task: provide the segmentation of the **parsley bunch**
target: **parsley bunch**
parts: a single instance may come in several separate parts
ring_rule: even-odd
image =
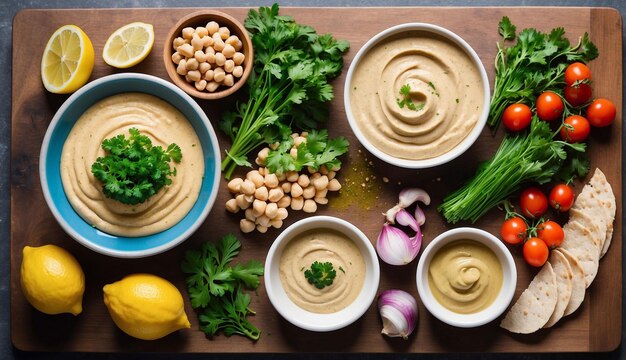
[[[532,120],[529,133],[509,134],[505,137],[493,158],[480,166],[474,176],[464,186],[445,197],[443,202],[438,208],[449,223],[455,223],[462,220],[474,222],[490,209],[503,201],[520,188],[523,183],[530,182],[541,184],[549,182],[555,177],[566,179],[578,176],[583,176],[588,172],[589,163],[583,156],[586,147],[584,143],[569,143],[554,139],[554,135],[551,131],[548,123],[540,120],[535,116]]]
[[[176,168],[170,169],[169,161],[173,160],[177,163],[181,162],[182,156],[180,147],[174,143],[169,145],[165,151],[161,146],[153,146],[151,141],[146,135],[141,135],[138,129],[132,127],[129,131],[130,135],[128,139],[122,134],[103,141],[101,147],[107,152],[106,156],[97,158],[96,162],[92,164],[91,170],[94,176],[103,183],[103,192],[106,197],[116,200],[125,204],[135,205],[143,202],[160,190],[164,186],[169,185],[173,182],[168,176],[176,174]]]
[[[573,47],[565,36],[565,30],[561,27],[552,29],[549,34],[540,32],[533,28],[524,29],[519,34],[515,45],[508,47],[498,43],[498,50],[495,60],[495,78],[488,123],[490,127],[497,129],[505,108],[512,103],[519,103],[534,104],[537,96],[543,92],[548,90],[561,94],[565,84],[564,75],[565,70],[570,63],[578,61],[585,63],[594,59],[598,56],[598,51],[586,32]],[[516,39],[516,26],[512,24],[509,18],[504,16],[499,24],[499,32],[504,41]]]
[[[327,82],[340,74],[343,64],[343,55],[350,45],[345,41],[337,41],[330,34],[318,35],[312,27],[298,24],[291,17],[279,15],[279,6],[275,4],[271,7],[261,7],[258,11],[250,10],[244,24],[250,35],[255,52],[253,70],[247,83],[249,94],[248,102],[238,102],[235,111],[225,113],[220,122],[220,127],[232,140],[232,147],[227,151],[221,167],[226,178],[230,178],[236,166],[250,166],[247,156],[251,151],[264,143],[270,144],[287,138],[292,132],[292,126],[305,130],[317,128],[318,124],[325,121],[328,116],[327,102],[334,98],[333,87]]]
[[[332,262],[327,262],[321,263],[316,261],[311,264],[310,269],[305,270],[304,275],[308,282],[314,286],[319,289],[323,289],[324,287],[332,285],[333,281],[336,276],[336,269],[335,271]]]
[[[266,166],[271,173],[281,174],[290,171],[299,171],[306,167],[311,167],[317,170],[323,165],[330,170],[339,169],[341,165],[341,161],[337,158],[347,152],[349,144],[345,137],[340,137],[328,140],[328,133],[326,129],[318,131],[314,130],[310,132],[305,141],[300,144],[297,148],[297,155],[295,159],[289,153],[294,145],[294,140],[291,136],[282,141],[276,149],[270,151],[266,160]]]
[[[205,243],[199,251],[187,251],[181,266],[183,273],[190,274],[186,279],[187,285],[192,307],[199,310],[199,318],[202,331],[211,336],[222,330],[228,337],[234,334],[242,335],[254,340],[258,340],[260,336],[260,330],[251,323],[246,316],[256,313],[249,308],[250,302],[250,295],[244,292],[244,288],[255,289],[259,286],[259,276],[263,275],[264,269],[262,264],[256,260],[252,260],[244,264],[230,265],[231,261],[238,255],[241,245],[238,239],[232,234],[226,234],[216,245],[210,242]]]

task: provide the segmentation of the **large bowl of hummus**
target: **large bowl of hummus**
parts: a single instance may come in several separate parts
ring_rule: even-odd
[[[424,23],[408,23],[392,27],[374,36],[358,51],[349,68],[344,87],[344,103],[349,124],[361,144],[376,157],[393,165],[406,168],[429,168],[449,162],[462,154],[477,140],[486,123],[489,109],[490,89],[486,71],[476,52],[461,37],[442,27]]]
[[[281,233],[271,246],[266,259],[264,277],[266,290],[270,301],[281,316],[294,325],[307,330],[321,332],[333,331],[348,326],[360,318],[371,305],[377,293],[380,277],[378,258],[370,241],[358,228],[346,221],[338,218],[326,216],[315,216],[298,221]]]
[[[514,260],[506,246],[495,236],[481,229],[463,227],[446,231],[432,240],[424,250],[419,260],[416,275],[416,281],[419,295],[424,305],[430,313],[440,320],[450,325],[465,328],[481,326],[494,320],[506,310],[516,292],[517,272]]]
[[[215,133],[206,115],[197,103],[176,86],[157,77],[135,73],[120,73],[95,80],[82,87],[65,101],[54,116],[46,132],[40,155],[40,179],[45,200],[53,215],[64,230],[73,238],[90,249],[110,256],[132,258],[150,256],[167,250],[181,243],[197,230],[207,216],[216,199],[220,173],[220,150]],[[106,154],[102,147],[103,140],[129,134],[129,130],[134,128],[149,138],[154,145],[166,149],[169,144],[178,144],[183,157],[175,164],[172,160],[169,165],[176,169],[170,183],[142,202],[135,204],[122,203],[104,194],[103,183],[94,176],[91,165]]]

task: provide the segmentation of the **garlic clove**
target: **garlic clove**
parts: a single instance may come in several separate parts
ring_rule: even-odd
[[[425,221],[426,220],[424,211],[420,208],[419,204],[416,205],[415,214],[415,219],[420,226],[423,225],[424,225]]]
[[[430,198],[427,192],[420,188],[406,188],[400,192],[399,197],[399,206],[403,208],[407,208],[417,201],[424,203],[426,205],[430,205]]]
[[[419,229],[418,221],[407,211],[404,209],[400,209],[397,213],[395,217],[396,222],[401,225],[410,227],[413,230],[417,232]]]

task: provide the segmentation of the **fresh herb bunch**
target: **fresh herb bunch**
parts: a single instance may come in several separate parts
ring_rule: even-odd
[[[400,94],[402,98],[397,98],[396,100],[399,107],[403,109],[405,105],[409,110],[420,111],[424,108],[425,104],[421,103],[416,105],[413,101],[410,95],[411,88],[409,84],[404,84],[400,89]],[[429,82],[429,85],[433,84]],[[434,90],[434,85],[433,88]]]
[[[336,269],[335,271],[332,262],[325,262],[323,263],[316,261],[312,263],[311,268],[304,271],[304,275],[308,282],[314,286],[319,289],[323,289],[324,287],[332,285],[333,281],[336,276]]]
[[[171,169],[169,163],[172,160],[177,163],[181,162],[182,156],[180,147],[172,142],[164,152],[162,146],[153,146],[149,137],[141,134],[138,129],[132,127],[129,131],[130,135],[128,139],[122,134],[103,141],[101,147],[107,152],[106,156],[97,158],[96,162],[92,164],[91,170],[94,176],[103,183],[103,192],[105,196],[123,203],[133,205],[142,203],[157,192],[163,187],[172,183],[170,176],[176,176],[176,168]]]
[[[327,119],[328,111],[326,103],[334,98],[333,89],[328,82],[340,74],[343,64],[343,56],[349,47],[348,42],[334,39],[330,34],[318,35],[312,27],[298,24],[291,17],[279,15],[279,6],[275,4],[271,7],[261,7],[258,11],[250,10],[244,24],[250,35],[255,52],[253,70],[247,83],[249,94],[248,102],[238,102],[235,111],[225,113],[220,122],[220,128],[232,139],[232,147],[227,151],[221,167],[226,178],[230,178],[236,166],[250,166],[247,156],[251,151],[264,143],[269,144],[286,139],[292,132],[292,126],[305,130],[312,130]]]
[[[584,154],[586,146],[584,143],[569,143],[554,139],[554,135],[551,131],[548,123],[540,120],[535,116],[532,120],[529,132],[514,134],[508,134],[503,140],[494,157],[481,165],[474,176],[464,186],[445,197],[443,202],[438,208],[449,223],[455,223],[459,221],[469,221],[474,222],[489,210],[503,201],[515,192],[525,183],[546,183],[557,177],[566,179],[585,175],[589,168],[589,163]]]
[[[495,77],[493,94],[491,99],[488,125],[495,130],[500,123],[503,112],[508,105],[516,103],[534,104],[537,96],[543,92],[549,90],[561,95],[565,84],[564,73],[569,64],[577,61],[585,63],[594,59],[598,56],[598,49],[590,40],[586,31],[573,48],[565,35],[565,31],[561,26],[553,29],[549,34],[540,32],[533,28],[524,29],[519,34],[515,45],[508,47],[498,43],[498,51],[495,58]],[[504,41],[516,39],[516,26],[512,24],[509,18],[504,16],[499,24],[499,32]]]
[[[211,337],[221,331],[228,336],[235,334],[243,335],[253,340],[258,340],[260,336],[260,330],[247,319],[248,315],[256,313],[249,308],[250,302],[250,297],[243,289],[256,289],[259,285],[259,276],[263,275],[264,269],[262,264],[256,260],[252,260],[244,264],[230,265],[231,261],[238,255],[241,245],[238,239],[232,234],[228,234],[221,238],[217,245],[210,242],[205,243],[199,251],[187,251],[181,266],[183,273],[190,274],[186,279],[187,285],[192,307],[199,310],[199,318],[202,331]]]
[[[339,157],[348,151],[349,142],[343,137],[339,137],[329,140],[327,130],[324,129],[319,131],[313,130],[309,133],[305,141],[300,144],[297,148],[297,154],[296,158],[291,156],[290,151],[294,145],[294,139],[290,136],[286,139],[282,141],[276,149],[270,151],[266,160],[266,166],[270,172],[279,175],[286,172],[293,171],[297,172],[306,167],[311,167],[317,171],[323,165],[330,170],[335,170],[340,168],[341,164]]]

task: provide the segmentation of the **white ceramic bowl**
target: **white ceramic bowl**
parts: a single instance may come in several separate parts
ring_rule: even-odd
[[[483,230],[466,227],[449,230],[443,233],[430,242],[423,252],[418,263],[416,281],[419,295],[424,305],[430,313],[440,320],[450,325],[463,328],[477,327],[493,321],[505,311],[513,298],[515,292],[517,279],[517,273],[514,260],[506,246],[497,237]],[[499,294],[491,305],[480,312],[469,314],[462,314],[451,311],[440,304],[432,294],[429,284],[428,271],[432,258],[442,247],[458,240],[474,240],[486,246],[494,252],[502,266],[503,276],[503,282]]]
[[[378,158],[392,165],[404,168],[410,168],[414,169],[434,167],[449,162],[464,153],[477,139],[481,133],[487,121],[489,111],[490,95],[490,84],[485,68],[477,54],[469,44],[456,34],[440,26],[424,23],[406,23],[389,28],[377,34],[362,46],[355,56],[348,70],[344,86],[344,105],[349,125],[359,141],[368,151]],[[350,99],[353,73],[361,61],[373,47],[391,37],[408,31],[424,31],[439,35],[450,40],[464,50],[470,58],[479,72],[483,85],[482,93],[483,101],[483,109],[479,116],[478,121],[474,127],[464,139],[450,151],[436,157],[418,160],[413,160],[396,157],[382,151],[366,138],[360,129],[358,123],[353,114]]]
[[[369,239],[358,228],[346,221],[338,218],[326,216],[315,216],[298,221],[285,230],[276,238],[269,251],[266,259],[264,281],[269,300],[282,317],[294,325],[307,330],[322,332],[337,330],[351,324],[362,316],[372,304],[377,294],[380,276],[379,262],[375,251]],[[365,261],[366,271],[363,287],[354,302],[344,309],[334,313],[325,314],[315,313],[305,310],[298,306],[289,298],[282,285],[279,272],[279,264],[281,256],[287,244],[299,234],[312,229],[330,229],[342,233],[352,240],[358,247]]]

